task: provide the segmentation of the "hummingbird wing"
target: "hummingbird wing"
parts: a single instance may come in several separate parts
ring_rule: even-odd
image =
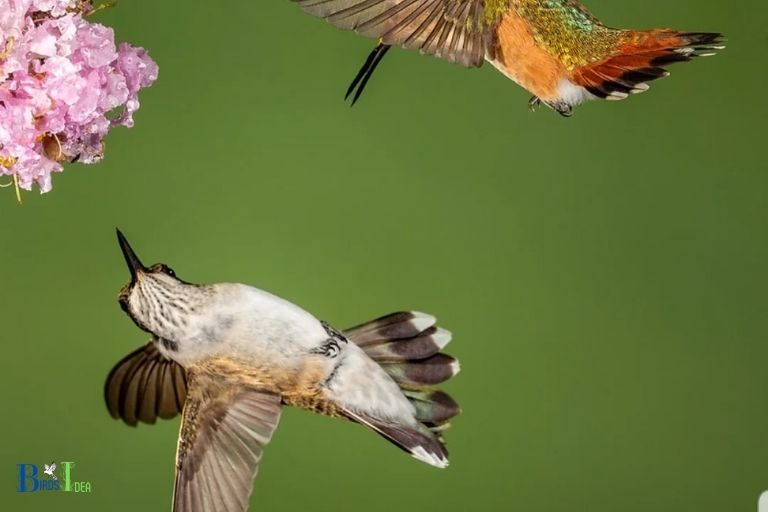
[[[162,355],[157,348],[155,338],[147,344],[131,353],[116,364],[107,377],[104,394],[107,407],[112,417],[122,419],[125,423],[134,426],[140,421],[145,423],[154,424],[157,418],[169,419],[181,412],[187,395],[186,372],[182,366]]]
[[[242,385],[234,385],[225,381],[223,377],[210,374],[195,374],[190,383],[188,399],[183,412],[177,451],[175,486],[173,500],[173,512],[205,512],[214,510],[224,512],[242,512],[247,509],[254,479],[257,473],[263,449],[269,442],[278,423],[281,411],[281,400],[277,394]]]
[[[479,67],[484,61],[487,35],[491,27],[495,26],[497,18],[507,7],[507,0],[295,0],[305,12],[325,19],[339,28],[354,30],[362,35],[378,39],[386,45],[401,46],[435,56],[470,67]]]

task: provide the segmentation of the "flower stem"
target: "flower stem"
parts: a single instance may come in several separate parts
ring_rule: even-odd
[[[90,16],[104,9],[116,7],[118,3],[118,0],[114,0],[100,4],[92,9],[86,13],[86,16]]]
[[[22,204],[20,189],[18,181],[18,176],[17,174],[13,174],[13,179],[15,190],[17,200],[19,204]]]
[[[23,204],[21,197],[20,189],[18,181],[18,177],[15,173],[12,176],[12,182],[4,184],[0,184],[0,188],[5,188],[9,187],[13,185],[15,189],[16,197],[18,203]]]

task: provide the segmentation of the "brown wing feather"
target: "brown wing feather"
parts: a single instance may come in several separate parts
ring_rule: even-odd
[[[432,55],[470,67],[479,67],[484,62],[486,38],[492,32],[485,16],[485,0],[292,0],[299,4],[303,10],[313,15],[326,19],[339,28],[354,30],[365,36],[379,39],[385,44],[394,46],[398,45]]]
[[[112,417],[121,419],[129,425],[136,425],[139,421],[152,424],[157,418],[168,419],[172,418],[181,412],[186,396],[186,377],[184,369],[178,364],[164,357],[157,349],[154,340],[136,350],[118,362],[108,375],[105,386],[105,399],[107,407]]]
[[[247,509],[254,479],[257,473],[264,446],[269,442],[279,420],[281,409],[280,397],[273,393],[248,387],[228,384],[220,377],[209,374],[194,374],[190,381],[188,399],[184,409],[177,451],[176,472],[173,507],[173,512],[205,512],[213,510],[224,512],[242,512]]]

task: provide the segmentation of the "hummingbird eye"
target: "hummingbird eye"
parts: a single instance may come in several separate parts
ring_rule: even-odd
[[[160,271],[167,275],[172,277],[176,277],[176,275],[175,271],[166,265],[165,264],[161,264],[160,269]]]

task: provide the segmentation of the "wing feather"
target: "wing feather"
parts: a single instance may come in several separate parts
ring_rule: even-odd
[[[269,443],[279,420],[281,409],[281,398],[274,393],[245,386],[222,382],[221,377],[208,374],[199,374],[190,379],[187,402],[184,408],[177,454],[173,512],[203,512],[213,510],[229,512],[242,512],[247,509],[254,479],[257,473],[264,446]]]
[[[380,39],[384,44],[401,46],[435,56],[470,67],[479,67],[484,61],[486,41],[496,25],[498,16],[486,19],[486,0],[294,0],[304,10],[311,14],[325,19],[339,28],[353,30],[365,36]]]
[[[108,410],[113,417],[121,419],[129,425],[136,425],[139,421],[154,424],[157,418],[168,419],[172,418],[181,412],[186,396],[186,375],[184,369],[178,364],[162,355],[157,348],[154,339],[119,361],[108,375],[104,389],[105,399]]]

